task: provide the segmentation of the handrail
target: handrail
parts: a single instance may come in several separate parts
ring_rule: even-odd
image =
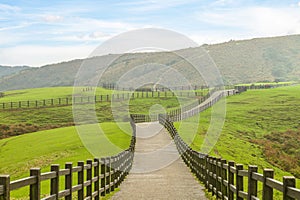
[[[10,200],[10,192],[30,185],[29,194],[31,200],[43,200],[56,199],[64,197],[71,200],[73,196],[77,196],[77,199],[98,199],[102,196],[104,196],[115,190],[126,177],[132,167],[136,140],[136,126],[133,117],[131,115],[130,122],[132,129],[132,135],[130,144],[128,148],[116,155],[102,158],[97,158],[87,160],[86,164],[82,161],[77,162],[77,166],[73,166],[73,163],[65,163],[65,169],[60,169],[60,166],[52,163],[50,172],[41,173],[41,168],[34,168],[30,169],[30,176],[19,180],[10,181],[10,175],[0,175],[0,200]],[[41,182],[50,180],[50,194],[43,198],[41,198]],[[60,186],[60,177],[65,177],[65,190],[59,190]],[[77,185],[73,185],[73,176],[76,172],[78,178]],[[72,194],[77,191],[77,195]],[[84,189],[86,189],[86,193],[85,195]]]
[[[300,199],[300,189],[296,188],[295,182],[296,182],[295,177],[289,176],[283,176],[283,182],[274,179],[274,169],[263,169],[263,174],[257,173],[258,167],[249,165],[247,170],[244,170],[242,164],[237,164],[233,161],[229,161],[220,158],[214,157],[192,150],[183,140],[178,133],[172,122],[164,116],[160,114],[159,118],[159,122],[166,128],[173,139],[180,154],[183,160],[195,175],[199,181],[203,183],[208,191],[218,198],[231,200],[236,199],[258,199],[258,183],[262,184],[262,200],[271,200],[274,198],[273,191],[275,190],[282,192],[284,200]],[[244,184],[244,177],[246,177],[248,187],[245,191]]]

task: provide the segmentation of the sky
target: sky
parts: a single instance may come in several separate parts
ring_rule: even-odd
[[[0,65],[14,66],[19,65],[40,66],[89,56],[94,49],[105,41],[121,33],[142,28],[160,28],[172,30],[183,34],[192,39],[200,45],[205,44],[212,44],[235,40],[296,34],[300,34],[300,0],[180,0],[132,0],[126,1],[116,0],[106,1],[100,0],[96,1],[86,0],[53,0],[49,1],[25,0],[0,0]]]

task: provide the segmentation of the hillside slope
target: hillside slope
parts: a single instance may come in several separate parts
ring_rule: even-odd
[[[38,68],[31,68],[12,75],[0,78],[0,90],[6,90],[30,88],[41,87],[64,86],[72,86],[76,75],[81,65],[87,68],[86,73],[82,77],[82,83],[87,83],[98,78],[102,72],[106,62],[112,59],[115,59],[99,82],[115,82],[119,80],[125,72],[133,70],[128,80],[135,81],[141,81],[139,74],[146,72],[132,69],[138,66],[146,66],[144,69],[147,73],[146,79],[155,77],[163,73],[160,66],[172,66],[189,80],[193,84],[201,84],[204,80],[199,80],[200,74],[187,62],[182,60],[177,54],[177,52],[158,52],[160,53],[141,53],[118,55],[109,55],[81,60],[75,60],[56,64],[48,65]],[[268,38],[262,38],[238,41],[232,41],[220,44],[210,45],[203,45],[202,47],[185,49],[178,51],[183,54],[189,55],[198,51],[202,48],[209,54],[219,69],[226,84],[245,83],[263,81],[286,80],[299,80],[300,74],[300,35],[287,36]]]
[[[19,72],[30,68],[31,67],[25,66],[16,66],[12,67],[8,66],[1,66],[0,64],[0,78],[11,75],[15,74]]]

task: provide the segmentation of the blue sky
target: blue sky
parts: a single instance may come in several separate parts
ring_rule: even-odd
[[[152,27],[170,29],[188,36],[199,44],[224,42],[232,39],[236,40],[242,39],[293,34],[300,34],[300,0],[287,0],[283,1],[275,0],[177,0],[151,0],[109,1],[53,0],[49,1],[7,0],[0,0],[0,65],[22,65],[39,66],[73,59],[86,57],[99,45],[104,41],[118,34],[135,29]]]

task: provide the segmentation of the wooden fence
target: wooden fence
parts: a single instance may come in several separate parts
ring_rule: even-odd
[[[258,193],[258,184],[262,184],[262,190],[261,199],[266,200],[271,200],[274,198],[273,191],[275,190],[282,192],[283,200],[289,200],[300,199],[300,189],[296,188],[296,178],[289,176],[283,176],[283,182],[274,179],[274,169],[263,169],[263,174],[258,173],[258,167],[256,166],[249,165],[247,171],[242,164],[237,164],[233,161],[227,161],[224,159],[214,157],[192,150],[187,143],[185,143],[178,133],[172,122],[167,119],[162,115],[159,116],[159,121],[168,131],[173,139],[182,158],[186,164],[200,181],[205,185],[206,189],[219,199],[226,199],[230,200],[237,199],[259,200]],[[247,188],[243,187],[246,182],[247,184]]]
[[[220,100],[222,98],[226,96],[235,95],[237,91],[233,90],[226,90],[218,91],[214,90],[209,93],[195,101],[185,106],[175,109],[171,110],[165,115],[169,120],[173,121],[173,122],[182,120],[193,116],[196,115],[210,107]],[[135,123],[150,122],[158,121],[158,118],[159,114],[155,115],[155,114],[150,115],[140,114],[133,114]]]
[[[142,98],[169,98],[177,96],[178,97],[186,97],[203,96],[205,92],[194,91],[182,91],[174,93],[174,92],[167,91],[161,92],[163,91],[143,91],[141,92],[125,93],[109,94],[105,95],[87,96],[76,96],[70,97],[56,98],[40,100],[33,100],[9,102],[0,102],[0,109],[9,109],[32,108],[48,107],[59,106],[67,106],[75,104],[97,103],[101,102],[122,101],[131,99]]]
[[[256,85],[255,84],[249,85],[244,85],[234,86],[234,90],[235,89],[240,92],[243,92],[248,90],[259,89],[268,89],[273,88],[284,87],[293,85],[293,83],[280,83],[276,84],[264,83],[266,84],[262,84]]]
[[[146,86],[135,89],[133,88],[127,88],[118,86],[116,83],[103,83],[102,82],[101,87],[104,88],[111,90],[128,91],[169,91],[177,91],[196,90],[200,90],[209,89],[209,87],[205,85],[189,85],[175,86],[171,86],[165,87],[161,85],[156,85],[154,88],[154,85],[146,85]],[[227,86],[219,86],[218,89],[224,88],[225,87],[225,89],[234,89],[234,86],[232,85],[225,85]]]
[[[136,127],[132,119],[131,124],[133,131],[130,146],[125,150],[114,156],[106,157],[101,159],[97,158],[93,160],[87,160],[86,163],[79,161],[75,167],[72,163],[65,163],[65,169],[60,169],[60,166],[56,164],[51,165],[51,172],[41,173],[41,168],[34,168],[30,169],[30,177],[25,178],[18,180],[10,181],[10,175],[0,175],[0,200],[9,200],[11,191],[28,186],[29,186],[29,196],[30,200],[54,200],[64,198],[67,200],[74,198],[81,200],[95,199],[96,200],[100,199],[100,196],[104,196],[115,190],[124,179],[131,169],[133,160],[136,138]],[[50,193],[43,198],[41,198],[41,182],[45,181],[50,180]],[[60,190],[60,184],[61,178],[59,177],[64,177],[64,183],[65,187],[64,190]],[[77,184],[73,185],[74,182],[73,177],[77,173]],[[73,193],[77,192],[77,194]]]
[[[236,90],[222,90],[220,91],[213,91],[202,98],[199,101],[184,107],[176,109],[170,111],[166,116],[171,122],[180,121],[189,118],[198,114],[203,111],[212,106],[225,96],[229,96],[234,95],[236,94]]]

